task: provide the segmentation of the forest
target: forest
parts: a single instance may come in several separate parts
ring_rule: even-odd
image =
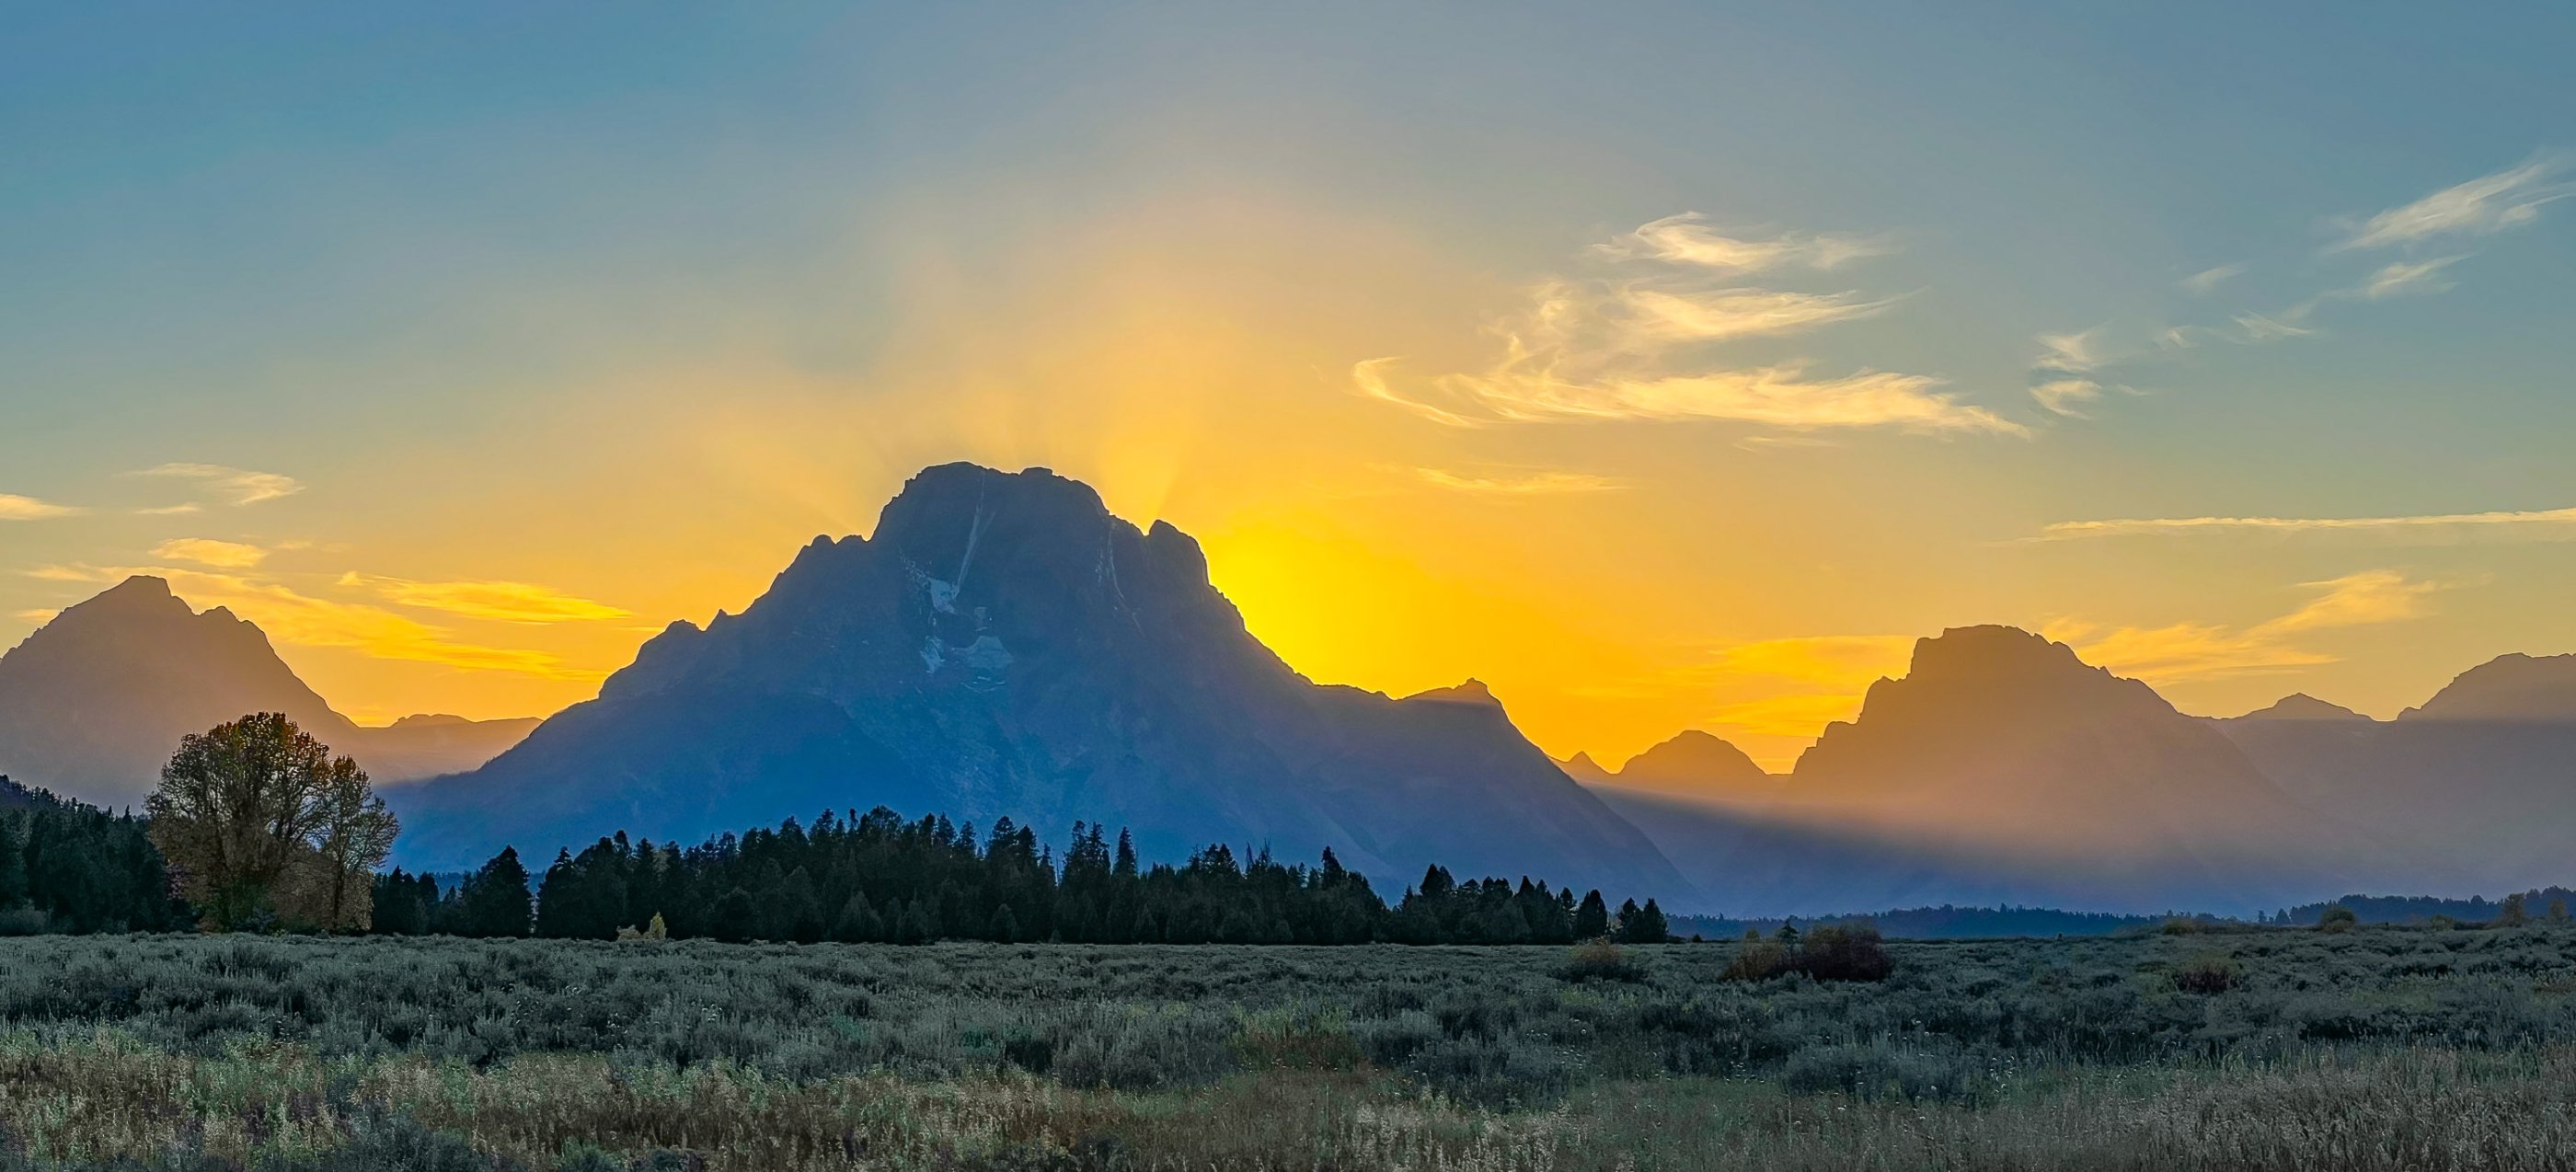
[[[1661,943],[1669,935],[1665,914],[1653,898],[1611,908],[1597,890],[1581,896],[1528,878],[1459,880],[1435,864],[1390,907],[1364,876],[1344,868],[1327,848],[1316,866],[1279,863],[1265,849],[1242,857],[1223,843],[1206,847],[1179,864],[1141,862],[1125,831],[1112,841],[1102,826],[1077,824],[1060,859],[1031,830],[1002,817],[980,841],[975,828],[935,814],[910,821],[880,806],[863,815],[823,813],[808,827],[795,820],[686,848],[612,835],[574,854],[564,850],[535,882],[512,849],[443,891],[434,877],[388,872],[375,880],[373,932],[394,935],[518,936],[611,940],[623,933],[683,939],[916,944],[939,940],[1129,944],[1563,944],[1602,936],[1629,943]]]

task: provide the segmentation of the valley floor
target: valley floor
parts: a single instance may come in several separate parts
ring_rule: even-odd
[[[2576,1168],[2576,930],[2532,928],[2255,931],[2101,940],[1893,944],[1895,975],[1881,984],[1722,980],[1733,944],[1631,949],[1627,979],[1574,979],[1560,949],[996,946],[882,947],[154,936],[14,938],[0,945],[0,1167],[305,1168],[1629,1168]]]

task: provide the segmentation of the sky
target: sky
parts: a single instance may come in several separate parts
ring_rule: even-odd
[[[664,623],[742,609],[813,535],[863,533],[911,471],[950,460],[1047,467],[1093,483],[1121,516],[1191,531],[1253,631],[1309,676],[1401,693],[1482,678],[1543,748],[1616,762],[1686,727],[1717,732],[1777,769],[1941,628],[2004,622],[2044,631],[2195,712],[2232,715],[2297,690],[2387,717],[2494,654],[2576,652],[2576,397],[2567,324],[2576,320],[2576,8],[2387,5],[1104,5],[20,7],[0,20],[0,645],[134,571],[259,622],[306,681],[352,716],[544,714],[586,697]]]

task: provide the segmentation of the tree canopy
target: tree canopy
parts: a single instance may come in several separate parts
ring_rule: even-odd
[[[371,923],[371,876],[389,852],[399,826],[352,757],[336,755],[280,713],[257,713],[183,738],[147,803],[150,838],[180,879],[180,892],[201,910],[206,927],[222,930],[273,923],[330,930],[366,929]]]

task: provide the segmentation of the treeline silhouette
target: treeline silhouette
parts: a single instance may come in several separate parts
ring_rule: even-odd
[[[194,921],[188,907],[171,897],[164,859],[145,836],[145,820],[62,799],[44,790],[22,786],[0,775],[0,934],[23,935],[45,932],[157,931],[185,927]]]
[[[534,878],[511,849],[445,890],[431,876],[392,871],[376,879],[373,930],[379,933],[613,939],[632,934],[704,939],[912,944],[940,940],[1097,943],[1410,944],[1564,943],[1604,936],[1637,943],[1667,940],[1667,919],[1653,900],[1611,910],[1597,890],[1581,897],[1526,878],[1460,881],[1436,865],[1392,907],[1327,849],[1317,865],[1281,864],[1264,849],[1243,858],[1226,845],[1208,846],[1179,864],[1141,864],[1125,830],[1110,841],[1103,826],[1078,823],[1060,861],[1030,829],[1000,818],[979,842],[974,827],[935,814],[910,821],[881,806],[864,815],[824,813],[808,828],[795,820],[685,848],[615,835],[558,858]]]
[[[2427,923],[2440,918],[2462,923],[2488,923],[2503,913],[2503,898],[2492,902],[2480,896],[2463,899],[2428,896],[2373,896],[2354,894],[2338,899],[2283,909],[2267,918],[2265,922],[2315,926],[2329,908],[2340,907],[2354,912],[2358,923],[2371,924]],[[2554,885],[2521,893],[2525,913],[2533,918],[2564,919],[2570,906],[2576,906],[2576,891]]]

